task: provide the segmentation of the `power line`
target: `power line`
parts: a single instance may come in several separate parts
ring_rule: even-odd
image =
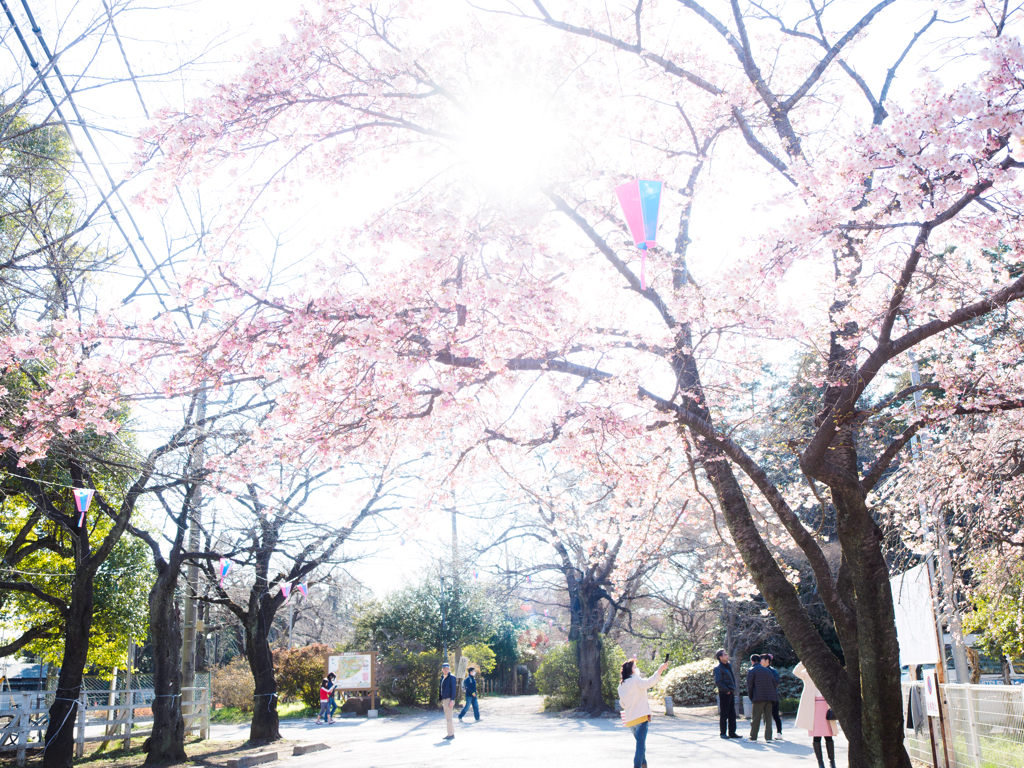
[[[46,80],[46,73],[35,58],[6,0],[0,0],[1,5],[11,25],[56,114],[60,120],[79,159],[85,167],[94,186],[100,193],[114,223],[134,257],[145,281],[150,283],[154,293],[164,310],[169,309],[152,279],[152,272],[145,268],[132,240],[122,224],[115,210],[84,153],[73,135],[70,125]],[[105,173],[113,192],[133,227],[139,239],[155,266],[153,271],[159,273],[160,266],[148,245],[120,192],[120,184],[115,181],[102,157],[89,129],[74,101],[72,94],[29,8],[26,0],[22,0],[22,4],[38,40],[47,57],[49,68],[53,69],[66,95],[66,99]],[[168,283],[161,273],[159,274],[167,287]]]

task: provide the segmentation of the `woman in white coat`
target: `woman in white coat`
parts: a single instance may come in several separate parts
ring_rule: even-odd
[[[799,663],[792,672],[804,682],[795,723],[796,727],[806,729],[813,740],[813,747],[819,768],[825,768],[821,743],[823,737],[831,768],[836,768],[834,740],[835,732],[835,721],[827,719],[827,714],[830,708],[827,702],[816,687],[803,664]]]
[[[636,743],[634,759],[634,768],[646,768],[645,744],[652,712],[648,698],[648,690],[657,684],[668,665],[667,661],[660,666],[655,674],[649,678],[642,678],[636,666],[636,660],[632,659],[622,664],[621,671],[621,682],[618,688],[618,695],[622,709],[622,719],[625,725],[632,730]]]

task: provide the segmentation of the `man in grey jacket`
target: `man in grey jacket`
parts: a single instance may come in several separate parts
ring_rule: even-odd
[[[760,655],[754,653],[751,657],[751,667],[747,675],[747,694],[751,700],[753,708],[749,741],[756,742],[761,718],[764,717],[766,741],[772,742],[773,738],[772,723],[772,702],[778,701],[777,687],[774,678],[768,668],[762,665]]]

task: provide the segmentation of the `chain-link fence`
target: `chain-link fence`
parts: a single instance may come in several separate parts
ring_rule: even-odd
[[[933,717],[932,730],[934,734],[936,754],[943,765],[948,752],[950,766],[961,768],[1024,768],[1024,686],[947,684],[940,686],[947,737],[944,746],[939,719]],[[926,718],[920,722],[916,730],[908,728],[905,743],[911,758],[932,765],[932,743]],[[916,688],[922,708],[924,704],[924,684],[919,682],[903,684],[904,708],[906,713],[912,690]]]
[[[111,680],[98,677],[87,676],[83,678],[83,690],[90,692],[110,691]],[[152,674],[133,674],[130,679],[132,689],[152,689],[154,685]],[[210,688],[211,673],[205,672],[196,672],[194,687],[199,688]],[[122,673],[117,678],[114,690],[124,690],[128,680],[127,676]],[[56,686],[56,676],[50,685]]]

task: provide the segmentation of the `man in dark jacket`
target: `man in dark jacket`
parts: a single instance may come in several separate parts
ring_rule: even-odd
[[[442,705],[446,722],[447,734],[444,738],[448,740],[454,739],[454,727],[453,714],[457,689],[456,679],[451,673],[449,662],[442,663],[442,676],[439,689],[439,695]]]
[[[773,738],[772,727],[772,702],[778,701],[777,686],[773,676],[767,667],[761,664],[761,657],[755,653],[751,658],[751,667],[747,675],[747,694],[751,700],[753,709],[751,723],[751,729],[749,741],[756,742],[761,720],[764,716],[766,741],[771,742]]]
[[[725,649],[719,649],[716,653],[716,657],[719,663],[714,669],[714,680],[719,694],[720,722],[720,733],[722,739],[735,738],[741,738],[736,732],[736,698],[738,690],[728,654]]]
[[[463,686],[466,696],[466,701],[464,706],[458,717],[460,723],[471,705],[472,706],[476,722],[480,720],[479,708],[477,697],[477,686],[474,674],[476,668],[468,667],[468,676],[463,682]]]

